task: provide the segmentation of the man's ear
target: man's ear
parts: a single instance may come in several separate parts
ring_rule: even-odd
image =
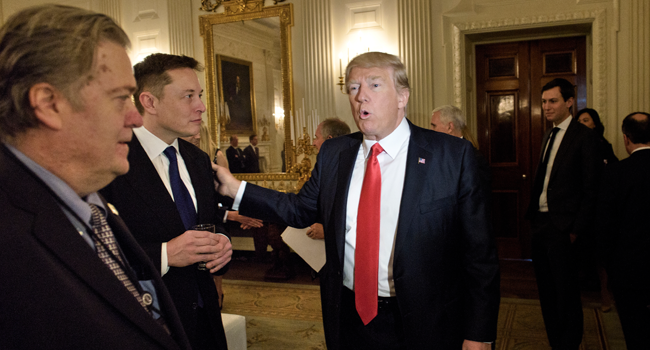
[[[398,108],[402,109],[405,108],[408,102],[410,94],[410,92],[408,89],[404,89],[400,92],[398,92]]]
[[[29,91],[29,98],[30,104],[38,120],[47,127],[54,130],[60,130],[63,124],[61,112],[61,103],[70,103],[57,89],[48,83],[39,83],[32,86]]]
[[[325,138],[327,139],[331,139],[334,137],[331,135],[329,135]]]
[[[153,115],[157,114],[157,111],[156,111],[158,100],[151,92],[145,91],[146,92],[142,92],[139,96],[139,100],[145,111],[149,114]]]
[[[568,107],[569,109],[573,106],[574,102],[574,98],[572,97],[570,97],[566,102],[568,103]]]
[[[453,134],[455,130],[455,127],[453,122],[449,122],[448,125],[448,130],[450,134]]]

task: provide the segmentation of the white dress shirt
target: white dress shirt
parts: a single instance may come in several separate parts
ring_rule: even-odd
[[[539,212],[548,212],[547,191],[549,181],[552,170],[555,157],[560,146],[567,129],[572,120],[572,116],[571,115],[558,125],[554,125],[554,127],[558,127],[559,129],[556,134],[550,153],[545,176],[544,181],[543,190],[540,196],[539,201]],[[545,153],[548,146],[548,141],[543,152]]]
[[[410,129],[405,117],[398,127],[390,134],[378,142],[385,151],[376,156],[380,165],[382,182],[381,189],[380,232],[378,284],[378,296],[385,297],[394,296],[394,290],[391,261],[398,221],[406,168],[406,161],[410,136]],[[357,220],[357,216],[361,191],[369,154],[371,147],[378,141],[368,140],[364,138],[357,155],[349,188],[346,212],[346,233],[344,254],[343,285],[354,291],[354,272]]]

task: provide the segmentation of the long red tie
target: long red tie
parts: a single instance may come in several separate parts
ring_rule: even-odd
[[[358,209],[356,246],[355,251],[355,279],[354,284],[356,309],[365,326],[377,316],[378,298],[378,271],[380,224],[381,192],[381,172],[377,156],[385,150],[376,142],[372,147],[365,172]]]

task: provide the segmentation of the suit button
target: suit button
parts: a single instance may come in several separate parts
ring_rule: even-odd
[[[198,304],[196,303],[192,303],[192,309],[196,310],[198,306]]]

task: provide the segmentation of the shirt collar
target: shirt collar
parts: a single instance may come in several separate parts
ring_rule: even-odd
[[[380,141],[370,140],[366,139],[364,135],[362,146],[364,154],[364,158],[368,157],[371,147],[378,142],[387,154],[394,159],[397,155],[404,142],[410,138],[411,131],[405,116],[396,129],[390,134],[381,140]]]
[[[143,126],[138,128],[134,128],[133,131],[136,136],[140,142],[143,148],[149,157],[152,161],[156,158],[161,155],[166,148],[170,146],[170,145],[163,141],[148,130]],[[179,150],[178,139],[175,139],[171,145],[175,148],[178,153]]]
[[[632,151],[631,154],[635,153],[635,152],[643,150],[647,150],[650,149],[650,146],[642,146],[644,147],[640,147]]]
[[[554,127],[557,127],[561,129],[566,131],[568,128],[568,127],[572,120],[572,115],[569,115],[565,120],[558,125],[554,125]]]
[[[11,145],[4,144],[16,157],[20,161],[49,187],[62,202],[64,209],[69,210],[86,223],[91,223],[91,211],[88,204],[95,204],[106,216],[106,210],[98,194],[95,191],[84,198],[82,198],[64,181],[40,165]]]

